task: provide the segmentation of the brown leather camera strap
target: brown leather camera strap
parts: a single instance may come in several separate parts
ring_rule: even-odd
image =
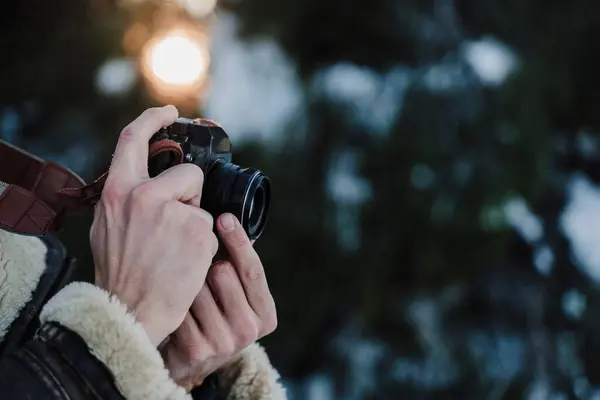
[[[67,206],[58,191],[66,187],[81,187],[86,184],[81,178],[66,168],[56,163],[43,160],[0,140],[0,228],[24,234],[41,235],[58,229],[59,221],[66,210]]]
[[[107,178],[108,172],[104,174],[94,182],[88,185],[76,174],[59,164],[41,159],[0,140],[0,228],[21,234],[34,235],[43,235],[47,233],[58,231],[62,226],[64,216],[68,213],[92,206],[98,201]],[[183,152],[178,143],[170,140],[162,140],[151,144],[149,150],[150,158],[165,152],[175,152],[179,158],[179,163],[183,162]]]

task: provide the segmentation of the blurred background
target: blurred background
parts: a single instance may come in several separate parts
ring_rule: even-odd
[[[279,311],[279,329],[264,342],[293,399],[327,400],[390,399],[600,399],[600,41],[600,3],[596,1],[516,0],[286,0],[24,0],[4,2],[0,11],[0,137],[42,157],[63,163],[89,181],[106,170],[120,130],[149,106],[175,104],[184,117],[204,116],[220,122],[232,137],[235,163],[262,169],[274,180],[274,203],[266,233],[257,243]],[[78,280],[93,277],[88,241],[90,214],[74,218],[60,236],[79,261]]]

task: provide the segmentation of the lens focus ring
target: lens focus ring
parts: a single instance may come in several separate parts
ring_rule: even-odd
[[[257,239],[263,233],[266,223],[271,198],[270,180],[260,171],[253,169],[244,169],[234,164],[218,160],[209,169],[206,175],[202,197],[201,207],[210,213],[216,219],[224,213],[229,212],[236,216],[251,240]]]

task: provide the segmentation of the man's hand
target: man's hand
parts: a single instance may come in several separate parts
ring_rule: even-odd
[[[229,261],[220,261],[213,265],[208,273],[207,284],[203,287],[182,324],[161,351],[173,378],[178,384],[190,390],[202,383],[207,376],[221,367],[244,348],[264,336],[274,331],[277,325],[277,318],[274,300],[269,290],[262,264],[260,259],[239,222],[230,214],[224,214],[218,220],[217,228],[219,235],[229,254]]]
[[[189,309],[204,283],[208,269],[219,246],[213,231],[213,218],[199,207],[203,181],[203,172],[194,164],[183,164],[169,169],[152,180],[148,174],[148,151],[150,137],[161,128],[173,123],[179,115],[174,106],[147,110],[121,132],[107,180],[100,200],[95,209],[94,221],[90,231],[91,245],[95,263],[96,285],[107,290],[126,304],[143,326],[153,343],[157,345],[182,324]]]

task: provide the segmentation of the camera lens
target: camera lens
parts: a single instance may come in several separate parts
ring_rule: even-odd
[[[265,228],[270,202],[270,181],[263,173],[255,169],[241,167],[232,163],[225,162],[219,158],[209,169],[206,175],[201,203],[201,207],[207,211],[216,219],[223,213],[230,212],[236,216],[251,240],[257,239],[261,235]]]
[[[253,235],[262,230],[264,222],[266,219],[266,212],[268,207],[267,192],[269,188],[265,186],[268,185],[268,181],[263,178],[259,183],[251,199],[248,214],[248,231]]]

